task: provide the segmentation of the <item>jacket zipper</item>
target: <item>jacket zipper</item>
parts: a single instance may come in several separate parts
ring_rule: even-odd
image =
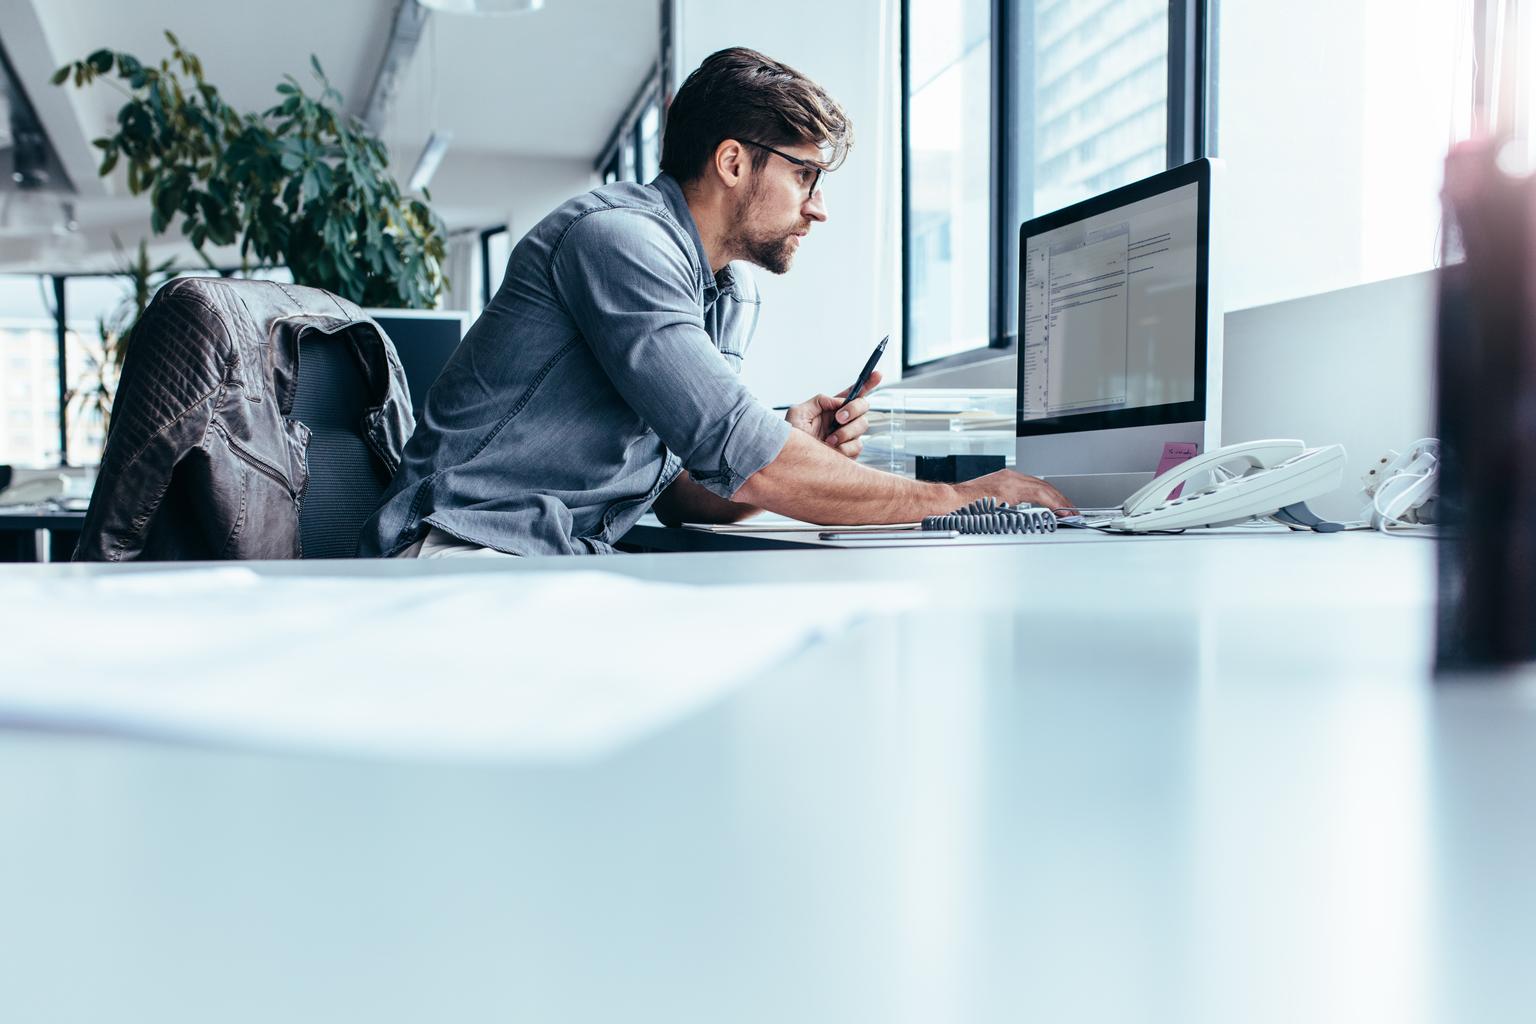
[[[269,464],[259,456],[247,449],[219,424],[215,423],[215,427],[229,446],[234,455],[249,466],[283,486],[290,496],[295,496],[295,489],[279,470]]]

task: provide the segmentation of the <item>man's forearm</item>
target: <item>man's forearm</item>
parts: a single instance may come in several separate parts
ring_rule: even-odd
[[[793,431],[778,458],[748,479],[735,496],[737,500],[808,522],[824,524],[869,524],[913,522],[927,515],[946,514],[965,502],[958,490],[950,485],[916,481],[856,464],[806,434]]]
[[[665,525],[676,526],[684,522],[705,523],[729,523],[738,522],[762,511],[754,505],[731,501],[719,497],[692,480],[684,471],[658,498],[652,509]]]

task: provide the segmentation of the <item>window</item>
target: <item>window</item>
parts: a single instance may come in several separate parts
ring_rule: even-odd
[[[660,172],[660,134],[661,114],[659,100],[653,96],[645,105],[637,127],[637,145],[639,180],[649,182]]]
[[[1017,233],[1024,220],[1141,178],[1168,167],[1175,131],[1191,132],[1181,119],[1170,122],[1169,82],[1184,71],[1184,19],[1203,10],[1201,0],[1038,0],[906,0],[903,19],[906,231],[906,319],[904,369],[937,367],[1017,344]]]
[[[1167,56],[1169,25],[1167,0],[1126,0],[1096,5],[1055,0],[1036,4],[1031,51],[1022,61],[1033,71],[1025,100],[1033,99],[1034,123],[1031,215],[1051,211],[1167,168]]]
[[[482,308],[489,306],[491,299],[499,289],[503,280],[511,252],[511,234],[505,226],[499,226],[481,231]]]
[[[659,173],[663,118],[659,67],[655,66],[615,128],[609,142],[595,162],[594,168],[606,184],[621,180],[649,182]]]
[[[66,362],[68,462],[73,465],[93,465],[99,463],[105,440],[107,421],[103,414],[115,394],[122,351],[118,344],[122,331],[131,324],[136,309],[130,283],[119,276],[73,276],[64,278],[66,325]]]
[[[0,275],[0,358],[3,362],[6,386],[0,393],[0,421],[6,425],[0,436],[0,463],[42,467],[60,463],[59,393],[57,324],[53,309],[53,278],[39,275]]]
[[[119,365],[111,360],[102,333],[115,336],[135,315],[129,280],[122,274],[81,274],[77,275],[0,275],[0,418],[6,429],[0,436],[0,463],[38,467],[98,464],[105,441],[104,395],[115,395]],[[179,272],[173,276],[243,276],[291,283],[291,272],[285,267],[266,267],[247,272],[204,269]],[[66,359],[61,367],[59,356],[61,317]],[[60,415],[60,392],[66,396],[64,415]]]
[[[1440,188],[1445,154],[1452,141],[1470,133],[1474,62],[1472,0],[1294,0],[1282,16],[1267,5],[1232,2],[1219,4],[1218,122],[1214,151],[1227,162],[1225,288],[1228,308],[1243,308],[1425,270],[1437,264],[1440,247]]]
[[[991,331],[988,304],[992,231],[991,176],[992,17],[990,0],[913,0],[908,6],[907,42],[908,289],[907,364],[923,363],[989,344]]]

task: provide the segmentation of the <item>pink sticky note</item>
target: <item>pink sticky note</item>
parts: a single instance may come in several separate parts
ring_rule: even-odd
[[[1154,476],[1160,476],[1177,466],[1199,454],[1199,445],[1194,443],[1168,442],[1163,445],[1163,452]],[[1167,496],[1167,501],[1177,497],[1182,493],[1182,483]]]

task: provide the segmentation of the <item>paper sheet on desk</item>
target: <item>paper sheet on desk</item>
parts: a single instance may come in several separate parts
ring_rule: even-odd
[[[880,531],[908,528],[917,529],[921,524],[917,522],[869,525],[821,525],[809,523],[772,512],[764,512],[738,523],[720,524],[684,523],[684,528],[716,533],[759,532],[814,532],[831,531],[835,532]]]
[[[654,583],[603,572],[469,573],[402,579],[265,576],[234,567],[34,581],[7,585],[6,664],[0,678],[0,723],[186,738],[198,741],[432,757],[574,758],[600,755],[670,722],[768,669],[795,650],[867,613],[915,606],[916,589],[833,584],[700,586]]]

